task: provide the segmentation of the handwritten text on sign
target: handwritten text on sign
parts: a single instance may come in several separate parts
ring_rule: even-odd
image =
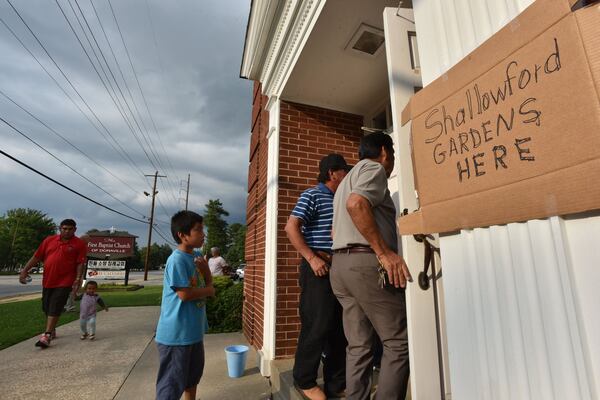
[[[499,170],[508,169],[507,154],[514,151],[521,162],[535,162],[535,156],[530,148],[532,144],[531,135],[527,134],[527,126],[535,129],[541,126],[543,113],[536,97],[522,95],[524,90],[549,78],[562,68],[558,40],[554,38],[551,50],[542,62],[529,65],[522,65],[513,60],[506,61],[504,79],[495,89],[483,89],[477,84],[468,87],[464,94],[463,105],[456,109],[447,110],[444,104],[429,110],[424,119],[425,131],[425,144],[432,145],[431,155],[435,164],[440,165],[456,161],[456,179],[460,182],[485,175],[489,168]],[[494,140],[507,135],[513,135],[512,146],[498,144],[494,145]],[[501,111],[497,111],[510,98],[511,103],[517,104]]]

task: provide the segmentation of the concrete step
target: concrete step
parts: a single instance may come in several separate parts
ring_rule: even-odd
[[[271,363],[271,375],[270,379],[271,383],[273,400],[304,400],[304,397],[294,388],[293,373],[294,359],[288,359],[286,360],[276,360]],[[374,394],[377,386],[378,377],[379,373],[375,370],[373,377],[372,394]],[[323,388],[322,369],[320,367],[317,383]],[[410,389],[410,383],[407,391],[406,400],[411,400]]]
[[[295,389],[292,372],[293,372],[294,359],[289,359],[285,360],[276,360],[271,363],[271,375],[272,395],[274,400],[304,400],[302,395]]]

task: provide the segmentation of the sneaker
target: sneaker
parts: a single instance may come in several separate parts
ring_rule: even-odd
[[[37,342],[36,342],[35,346],[44,349],[50,346],[50,343],[51,339],[49,334],[44,334],[46,333],[42,334]]]
[[[90,334],[89,336],[89,340],[94,340],[95,338],[95,334]]]
[[[83,333],[80,337],[81,340],[85,340],[87,337],[88,336],[87,333]]]

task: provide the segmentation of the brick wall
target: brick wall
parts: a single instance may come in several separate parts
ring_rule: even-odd
[[[276,358],[289,358],[294,356],[300,328],[298,305],[300,289],[298,283],[300,256],[289,242],[284,231],[285,224],[301,192],[317,183],[318,163],[321,158],[330,153],[341,153],[349,164],[358,162],[357,155],[358,143],[362,135],[361,127],[363,122],[362,116],[299,104],[281,101],[280,112],[280,137],[278,217],[277,304],[276,321]]]
[[[249,160],[248,183],[247,218],[246,217],[247,231],[245,250],[246,262],[244,292],[243,317],[243,332],[249,343],[258,349],[262,348],[263,340],[264,298],[264,279],[266,216],[266,184],[267,162],[267,142],[266,138],[269,122],[268,113],[264,110],[267,99],[261,92],[261,85],[255,81],[253,95],[253,106],[251,126],[251,136]]]

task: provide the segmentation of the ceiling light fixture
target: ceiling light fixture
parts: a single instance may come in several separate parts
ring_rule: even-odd
[[[346,46],[346,50],[350,49],[357,52],[373,57],[377,56],[383,47],[385,39],[383,30],[363,23],[361,23]]]

